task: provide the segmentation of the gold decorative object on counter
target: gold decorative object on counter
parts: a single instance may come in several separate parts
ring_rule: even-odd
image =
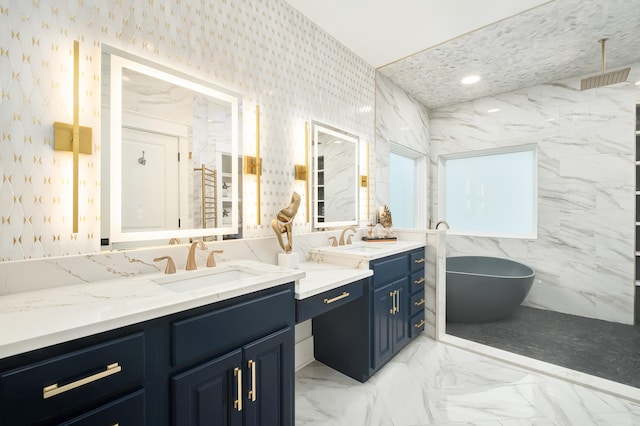
[[[391,228],[392,226],[392,217],[391,212],[388,206],[388,205],[385,204],[380,214],[380,221],[381,225],[385,228]]]
[[[294,218],[297,213],[300,203],[300,196],[297,192],[293,192],[290,204],[286,208],[282,209],[272,221],[271,225],[278,239],[278,241],[283,250],[288,254],[292,252],[292,223]],[[286,233],[287,237],[287,241],[285,244],[281,235]]]

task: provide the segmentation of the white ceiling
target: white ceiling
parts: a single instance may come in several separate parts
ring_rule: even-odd
[[[482,27],[550,1],[549,0],[392,0],[285,0],[291,5],[371,65],[377,68]]]
[[[326,31],[375,67],[413,97],[431,109],[521,88],[599,72],[601,63],[599,38],[607,37],[607,70],[640,62],[640,0],[557,0],[547,1],[519,0],[395,0],[392,5],[390,0],[286,0]],[[460,79],[469,73],[482,75],[481,83],[471,86],[460,85]]]

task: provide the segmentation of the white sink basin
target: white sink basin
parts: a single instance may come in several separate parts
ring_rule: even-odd
[[[342,246],[337,248],[337,251],[355,252],[364,253],[375,253],[379,252],[382,248],[382,247],[375,246],[353,245],[345,245],[347,246]]]
[[[227,268],[223,270],[208,270],[165,277],[155,279],[151,280],[165,288],[175,292],[185,292],[197,290],[221,284],[227,284],[236,281],[250,278],[254,278],[260,274],[260,272],[237,268]]]

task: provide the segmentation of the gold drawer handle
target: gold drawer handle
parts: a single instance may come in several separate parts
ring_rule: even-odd
[[[413,326],[417,329],[421,328],[425,325],[425,321],[424,319],[422,320],[418,323]]]
[[[234,376],[237,377],[237,398],[234,402],[234,407],[238,412],[242,411],[242,397],[243,399],[242,392],[242,370],[236,367],[235,369],[234,367]]]
[[[415,280],[414,283],[416,285],[418,285],[424,283],[426,279],[423,277],[422,276],[419,280]]]
[[[425,299],[419,299],[421,300],[414,303],[415,307],[420,306],[425,304]]]
[[[120,372],[123,368],[118,363],[108,364],[104,371],[95,374],[70,383],[59,387],[57,383],[47,386],[43,388],[43,399],[46,399],[79,387]]]
[[[325,304],[329,304],[337,301],[350,296],[350,293],[345,291],[340,295],[330,299],[325,298],[324,301]]]
[[[253,402],[257,401],[256,400],[257,393],[256,386],[256,373],[257,365],[254,360],[249,360],[248,363],[248,368],[251,369],[251,389],[248,393],[248,398]]]
[[[419,259],[414,260],[414,263],[418,264],[423,263],[425,262],[425,258],[424,257]]]

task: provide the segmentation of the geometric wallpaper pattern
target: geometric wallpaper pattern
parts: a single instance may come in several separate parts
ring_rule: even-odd
[[[212,0],[164,2],[159,0],[107,1],[36,1],[0,0],[0,261],[96,252],[100,250],[100,107],[101,45],[106,44],[240,93],[243,98],[243,131],[244,149],[250,156],[255,148],[255,105],[260,104],[261,153],[263,160],[260,226],[249,201],[245,202],[244,237],[272,236],[270,221],[280,209],[288,204],[292,191],[304,192],[304,183],[294,181],[294,164],[304,161],[304,122],[314,119],[339,127],[357,135],[366,143],[374,143],[374,121],[375,73],[374,69],[282,0]],[[80,125],[93,128],[93,154],[79,156],[79,233],[73,234],[71,225],[72,165],[70,152],[53,152],[53,121],[72,122],[73,40],[80,41]],[[304,209],[300,209],[294,224],[294,233],[309,232]],[[248,175],[244,197],[251,198],[251,179]]]

